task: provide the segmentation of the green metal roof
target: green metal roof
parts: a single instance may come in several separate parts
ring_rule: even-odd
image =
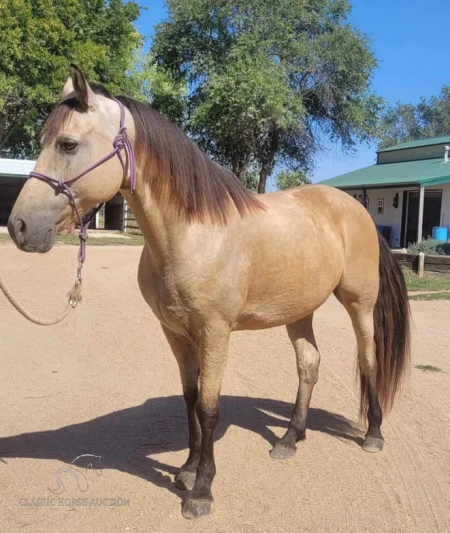
[[[323,184],[341,188],[351,189],[356,188],[379,188],[383,186],[404,185],[414,185],[431,186],[450,182],[450,162],[444,163],[443,157],[438,159],[434,159],[384,164],[377,164],[344,174],[321,182]]]
[[[421,139],[407,142],[403,143],[390,147],[378,150],[378,152],[386,152],[399,150],[427,146],[437,145],[447,143],[450,145],[450,134],[445,136],[437,137]]]

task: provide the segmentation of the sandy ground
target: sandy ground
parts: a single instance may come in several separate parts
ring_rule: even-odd
[[[89,248],[84,274],[84,304],[61,325],[47,329],[25,322],[0,294],[0,341],[1,349],[0,406],[0,532],[111,532],[115,531],[164,532],[359,532],[450,532],[450,301],[411,302],[415,324],[413,363],[441,367],[442,373],[431,373],[412,368],[410,381],[384,425],[385,451],[374,456],[360,450],[362,432],[356,421],[358,401],[355,377],[355,343],[349,320],[337,302],[331,299],[316,315],[315,328],[322,355],[321,376],[313,397],[307,440],[301,443],[296,457],[287,463],[271,460],[268,453],[275,438],[285,430],[297,389],[294,355],[283,328],[257,332],[242,332],[233,334],[229,364],[223,386],[222,412],[216,445],[217,476],[214,485],[214,514],[194,522],[184,520],[180,514],[182,494],[173,487],[173,476],[186,457],[187,429],[176,365],[157,322],[140,296],[136,280],[139,248]],[[59,247],[44,256],[26,255],[9,246],[0,247],[0,271],[16,294],[29,309],[49,317],[58,313],[75,274],[77,247]],[[70,462],[84,453],[102,457],[92,459],[93,469],[82,469],[82,457],[68,473]]]

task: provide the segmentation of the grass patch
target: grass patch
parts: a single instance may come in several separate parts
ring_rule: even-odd
[[[4,233],[0,233],[0,244],[12,243],[12,241],[9,236],[8,234]]]
[[[420,279],[416,274],[408,273],[404,275],[408,291],[425,291],[429,292],[436,291],[450,290],[450,278],[442,277],[425,276]]]
[[[450,292],[433,292],[431,293],[427,293],[411,295],[409,296],[409,300],[427,301],[432,300],[450,300]]]
[[[144,243],[143,236],[119,233],[117,237],[88,237],[87,246],[142,246]],[[56,244],[75,245],[79,246],[79,239],[77,235],[58,235],[56,238]],[[119,236],[125,234],[126,238]]]
[[[142,236],[129,234],[118,233],[116,237],[92,237],[88,238],[88,246],[143,246],[144,240]],[[56,244],[63,245],[79,245],[79,239],[77,235],[58,235],[56,238]],[[8,234],[0,233],[0,244],[12,243],[13,242]],[[119,236],[125,234],[126,238]]]
[[[432,365],[415,365],[415,368],[419,369],[423,371],[434,372],[443,372],[440,368]]]

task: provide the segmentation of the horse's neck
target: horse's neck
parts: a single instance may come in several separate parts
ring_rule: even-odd
[[[162,260],[166,260],[169,253],[182,244],[188,225],[186,221],[176,213],[174,209],[155,198],[151,191],[149,186],[144,187],[138,187],[133,195],[128,191],[121,191],[124,197],[132,211],[138,225],[149,248],[154,256]]]

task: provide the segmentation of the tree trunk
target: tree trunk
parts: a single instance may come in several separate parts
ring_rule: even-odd
[[[247,170],[248,166],[248,163],[241,163],[233,162],[232,165],[232,170],[239,180],[239,181],[245,185],[245,174]]]
[[[265,193],[267,180],[268,177],[271,173],[274,167],[277,153],[279,147],[280,131],[277,129],[272,129],[268,137],[268,142],[265,146],[265,148],[260,157],[261,165],[260,176],[258,188],[258,194],[262,194]]]
[[[0,113],[0,152],[2,151],[3,145],[3,140],[5,131],[6,123],[7,116],[6,113]]]
[[[232,168],[232,172],[236,175],[240,182],[241,181],[242,183],[241,175],[240,166],[237,160],[235,158],[232,162],[231,166]]]
[[[266,189],[266,185],[268,176],[270,175],[271,169],[271,164],[269,163],[264,163],[261,168],[260,173],[258,188],[258,194],[264,194]]]

